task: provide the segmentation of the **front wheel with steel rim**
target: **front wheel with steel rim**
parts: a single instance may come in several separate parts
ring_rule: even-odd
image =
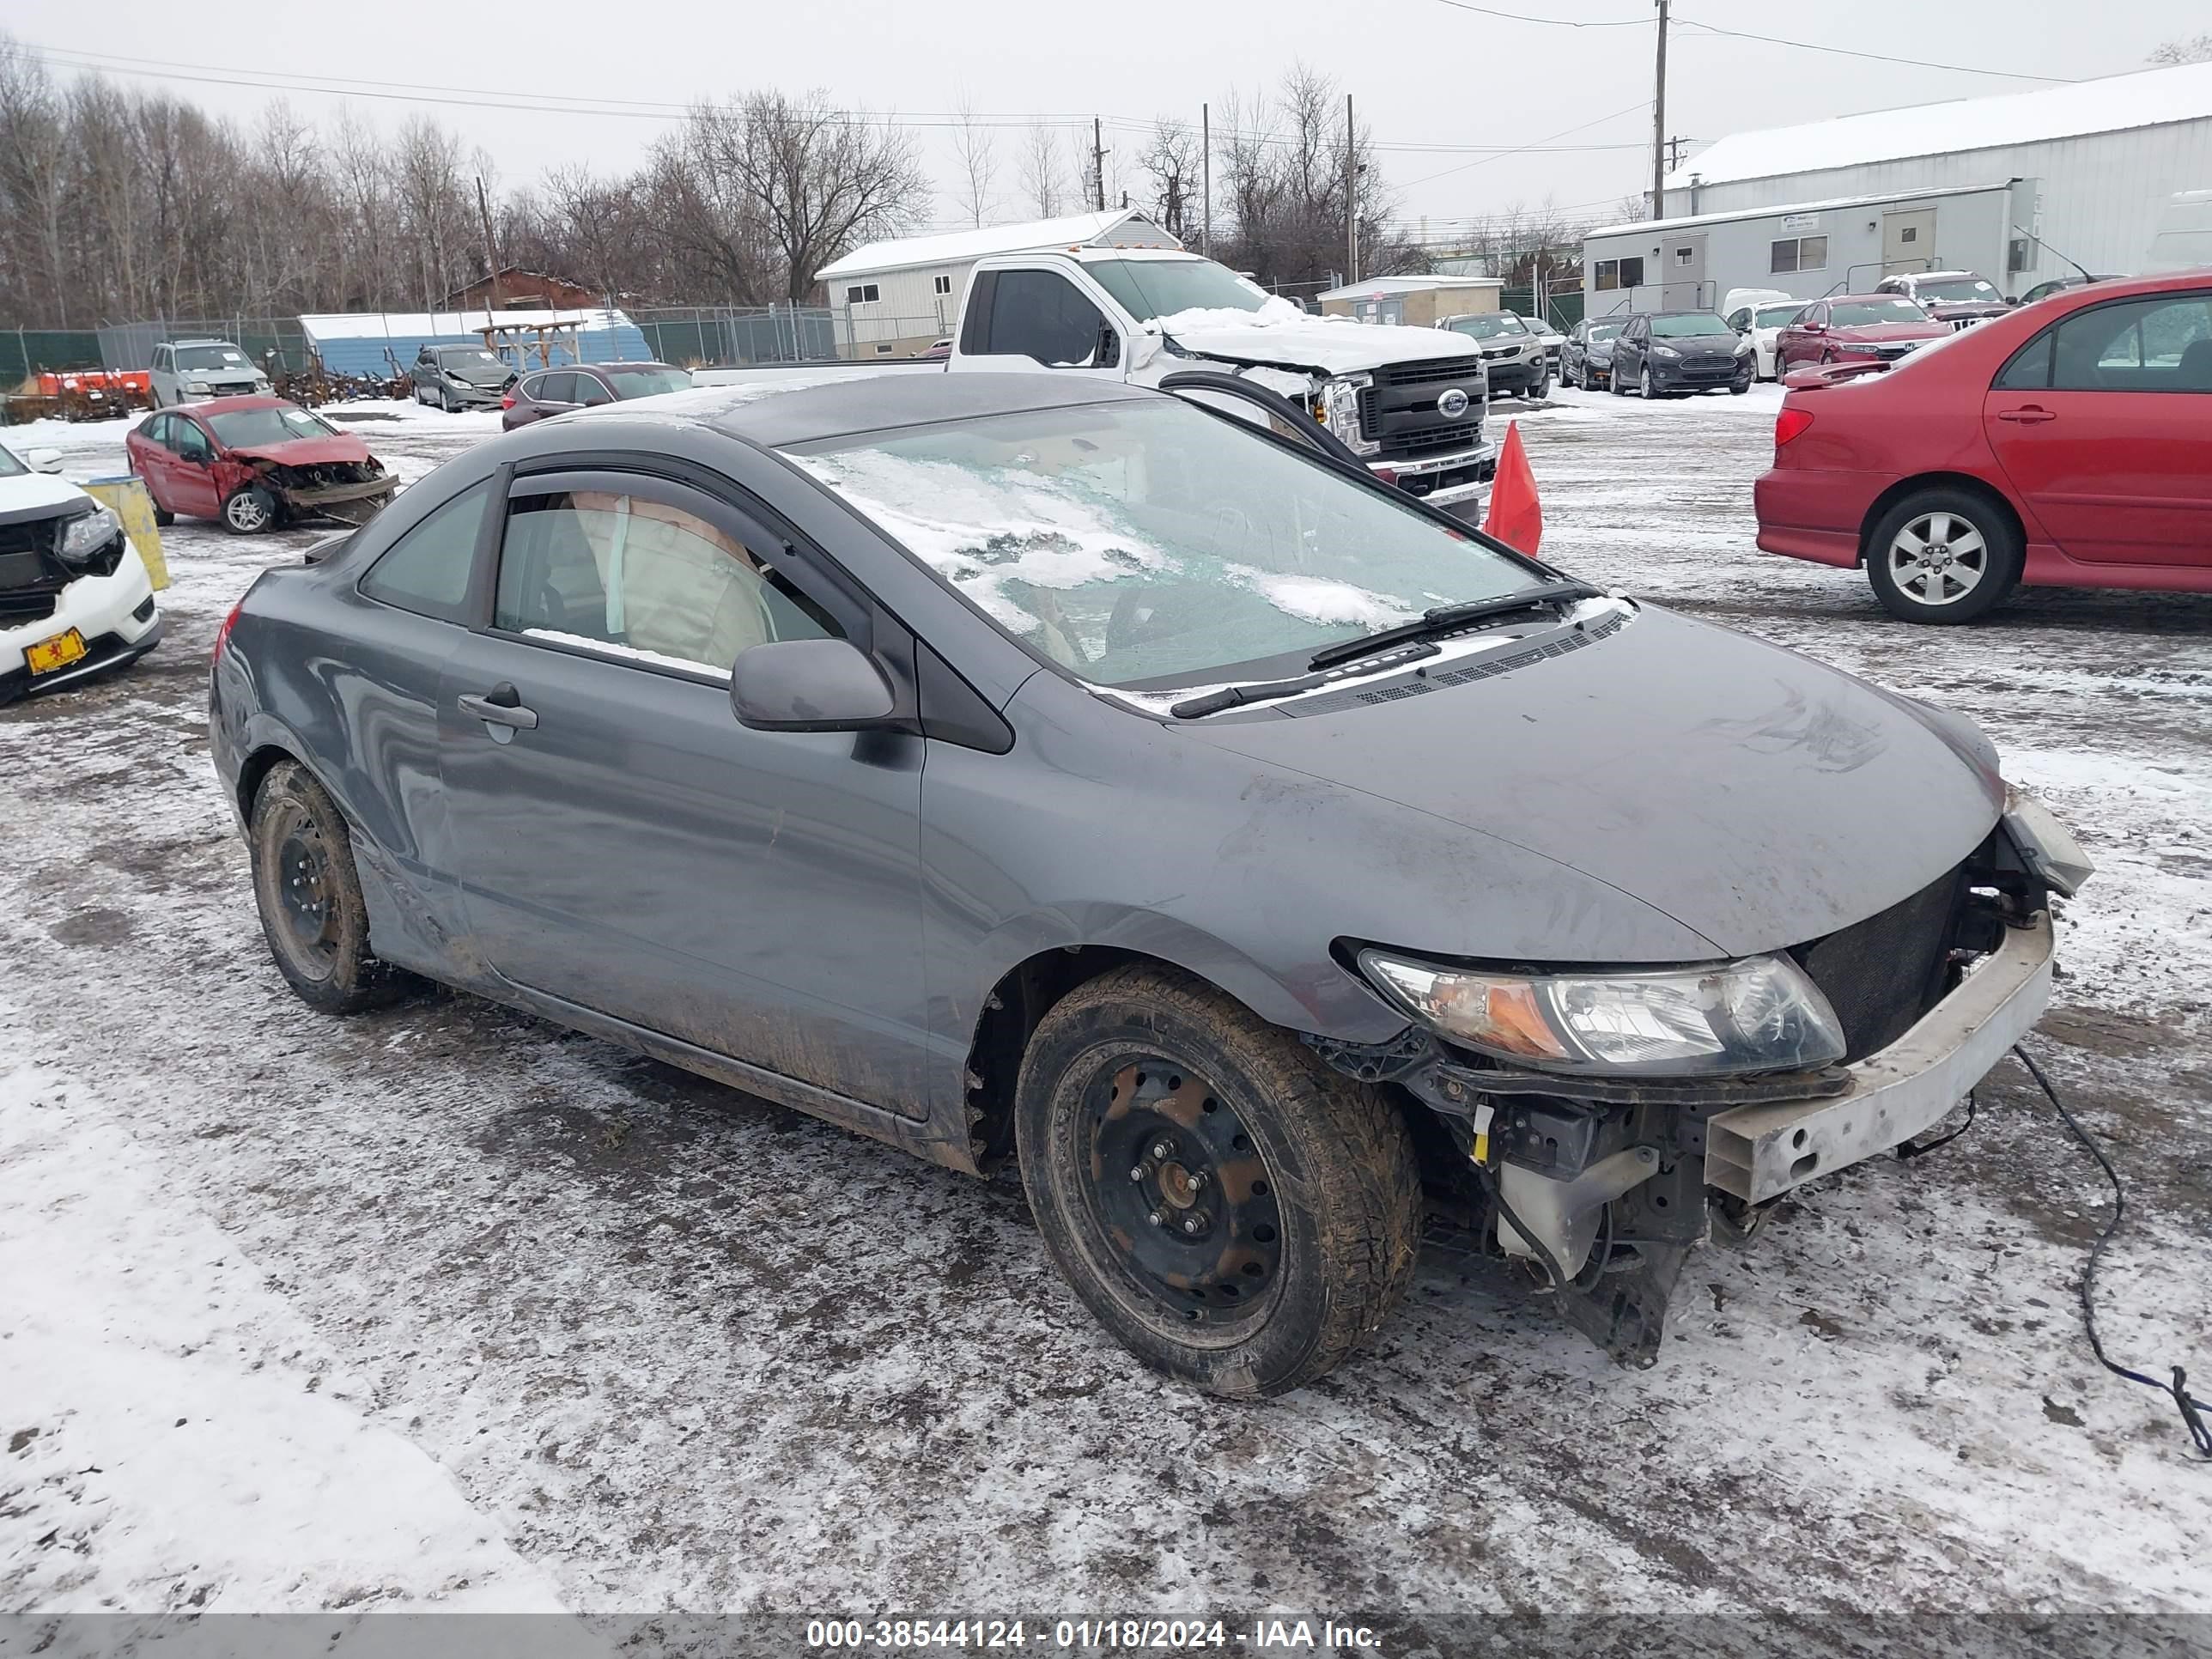
[[[223,501],[221,512],[222,520],[227,531],[241,535],[259,533],[271,528],[276,521],[276,502],[269,492],[258,486],[248,484],[235,490]]]
[[[1054,1265],[1106,1329],[1146,1364],[1222,1396],[1273,1395],[1318,1378],[1342,1362],[1382,1321],[1411,1282],[1420,1220],[1420,1188],[1410,1133],[1389,1097],[1331,1071],[1310,1049],[1213,988],[1164,967],[1121,967],[1067,994],[1041,1021],[1024,1056],[1016,1101],[1017,1141],[1029,1200]]]
[[[1933,489],[1917,492],[1892,508],[1876,526],[1865,552],[1869,583],[1883,607],[1901,619],[1929,623],[1961,623],[1979,618],[2003,599],[2017,583],[2022,565],[2020,534],[2009,518],[1989,499],[1960,489]]]
[[[344,819],[321,786],[297,763],[284,760],[270,769],[256,792],[247,828],[258,919],[276,965],[295,995],[322,1012],[347,1015],[387,1004],[407,991],[407,975],[375,958],[370,949],[367,915]]]
[[[1656,395],[1654,379],[1648,363],[1640,370],[1639,392],[1642,398],[1648,401],[1653,399]]]

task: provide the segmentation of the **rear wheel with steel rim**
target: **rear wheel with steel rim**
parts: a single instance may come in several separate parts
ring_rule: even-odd
[[[303,767],[287,760],[272,768],[257,791],[247,830],[256,901],[263,931],[276,965],[295,994],[322,1012],[346,1015],[387,1004],[409,988],[407,976],[375,958],[370,950],[367,915],[344,820],[328,795]]]
[[[1877,525],[1867,547],[1866,563],[1870,585],[1882,606],[1903,620],[1954,624],[1979,618],[2005,598],[2018,581],[2022,562],[2019,533],[2008,517],[1990,500],[1964,490],[1937,489],[1917,492],[1892,509]]]
[[[1168,969],[1132,965],[1071,991],[1041,1021],[1024,1058],[1017,1097],[1017,1140],[1029,1200],[1054,1264],[1102,1325],[1146,1363],[1220,1395],[1257,1398],[1292,1389],[1332,1370],[1380,1323],[1411,1281],[1421,1210],[1417,1169],[1408,1130],[1388,1097],[1332,1072],[1311,1050],[1212,988]]]

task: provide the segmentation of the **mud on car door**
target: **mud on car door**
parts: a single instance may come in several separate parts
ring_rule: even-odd
[[[440,750],[470,929],[491,967],[514,986],[914,1118],[927,1115],[927,1014],[921,972],[921,738],[892,732],[759,732],[740,725],[731,707],[731,666],[746,648],[781,640],[842,638],[896,659],[897,624],[733,501],[665,477],[598,470],[524,475],[511,484],[494,579],[473,630],[451,658],[440,692]]]

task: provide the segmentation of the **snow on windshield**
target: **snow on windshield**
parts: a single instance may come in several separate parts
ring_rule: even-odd
[[[860,449],[792,459],[855,506],[1012,632],[1030,634],[1046,625],[1026,588],[1063,592],[1136,574],[1208,576],[1125,521],[1109,489],[1086,489],[1079,472],[1066,469],[1054,475],[1013,467],[984,472],[958,463]],[[1376,629],[1409,619],[1419,611],[1402,601],[1334,577],[1267,571],[1237,562],[1200,559],[1220,581],[1251,591],[1286,616],[1318,626]],[[1103,641],[1078,641],[1098,651]]]

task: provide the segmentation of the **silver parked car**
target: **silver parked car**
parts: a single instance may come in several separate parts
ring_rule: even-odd
[[[1546,1277],[1565,1317],[1625,1364],[1653,1363],[1675,1280],[1714,1217],[1740,1231],[1778,1194],[1889,1148],[1941,1117],[2038,1017],[2053,971],[2048,894],[2086,873],[2064,830],[2002,783],[1991,748],[1967,721],[1771,645],[1576,581],[1416,502],[1328,447],[1294,404],[1217,374],[1184,396],[1079,377],[985,374],[871,379],[763,397],[715,387],[534,424],[466,450],[315,562],[265,570],[225,624],[212,675],[211,748],[249,845],[260,923],[281,975],[315,1008],[357,1014],[427,975],[606,1038],[974,1174],[1017,1159],[1047,1249],[1082,1302],[1145,1361],[1222,1395],[1272,1395],[1328,1372],[1382,1323],[1410,1281],[1425,1212]]]

